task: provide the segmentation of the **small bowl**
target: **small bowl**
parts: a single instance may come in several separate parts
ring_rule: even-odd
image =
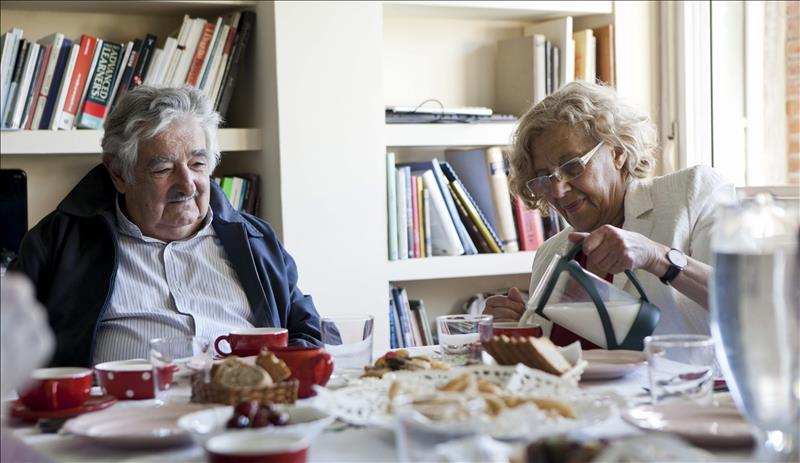
[[[212,437],[226,433],[247,433],[263,435],[280,434],[296,434],[306,436],[309,440],[313,440],[329,425],[335,420],[335,416],[309,406],[284,405],[275,404],[271,406],[277,410],[284,411],[289,414],[289,423],[284,426],[270,426],[259,428],[231,429],[226,428],[226,423],[233,415],[234,406],[223,406],[191,413],[181,417],[177,423],[180,428],[188,432],[196,443],[202,446]]]
[[[126,360],[106,362],[95,365],[98,383],[105,392],[121,400],[137,400],[154,398],[153,367],[149,361],[141,359]],[[172,381],[173,368],[164,368],[165,372],[159,375],[162,389],[169,385]]]
[[[512,336],[521,336],[526,337],[530,336],[537,337],[541,337],[543,333],[541,326],[537,324],[524,325],[520,326],[517,322],[495,322],[493,325],[493,335],[497,336],[504,335],[511,337]]]
[[[307,451],[310,444],[310,439],[299,434],[267,434],[240,432],[233,431],[221,434],[209,439],[204,446],[210,463],[306,463]]]

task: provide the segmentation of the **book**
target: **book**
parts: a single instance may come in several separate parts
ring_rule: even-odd
[[[395,152],[388,152],[386,156],[387,203],[388,235],[388,247],[389,253],[388,257],[390,261],[397,260],[398,256],[397,216],[397,187],[395,171],[396,157]]]
[[[479,253],[491,253],[493,252],[484,238],[481,234],[476,224],[471,219],[461,199],[457,194],[452,183],[448,184],[457,210],[462,221],[465,225],[468,233],[476,246]]]
[[[158,38],[154,35],[148,33],[142,43],[141,51],[131,78],[130,88],[134,88],[142,85],[149,71]]]
[[[545,37],[539,33],[529,36],[509,39],[498,42],[495,71],[495,92],[497,99],[495,108],[498,112],[520,116],[546,96],[546,68]]]
[[[471,220],[477,227],[492,252],[499,253],[504,251],[501,241],[483,214],[481,210],[475,201],[461,181],[458,175],[449,162],[442,162],[442,168],[443,172],[453,188],[453,190],[458,196]],[[486,182],[488,185],[488,176]]]
[[[67,95],[69,91],[69,87],[72,81],[72,76],[74,69],[80,50],[80,45],[76,43],[72,43],[69,52],[67,60],[58,89],[57,96],[49,126],[50,130],[57,130],[66,104]]]
[[[575,79],[584,81],[593,82],[595,77],[591,72],[592,67],[590,61],[594,61],[594,57],[591,52],[591,43],[593,36],[593,32],[590,28],[572,33],[575,44]]]
[[[237,177],[232,177],[231,194],[231,203],[235,210],[241,210],[241,205],[243,197],[243,185],[244,179]]]
[[[537,249],[544,241],[544,233],[541,215],[538,210],[532,210],[527,207],[519,197],[513,197],[513,207],[520,250],[525,251],[532,251]]]
[[[417,229],[419,236],[419,257],[426,257],[425,243],[426,235],[425,237],[424,226],[423,199],[422,197],[424,188],[421,176],[415,176],[416,199],[417,213],[416,215],[418,223]]]
[[[217,104],[224,79],[226,73],[230,62],[230,55],[236,35],[237,28],[241,15],[240,11],[229,16],[228,21],[228,26],[227,38],[225,42],[217,72],[210,95],[211,101]]]
[[[0,120],[0,126],[4,127],[9,127],[9,123],[14,110],[19,92],[18,89],[20,85],[30,47],[30,42],[25,39],[20,39],[17,45],[16,59],[10,81],[7,97]]]
[[[389,322],[390,332],[389,336],[391,349],[396,349],[400,347],[397,338],[397,330],[396,325],[397,325],[395,313],[396,311],[393,299],[390,294],[389,301]]]
[[[255,12],[246,11],[241,14],[239,25],[230,58],[230,62],[222,83],[223,87],[219,96],[219,100],[216,105],[218,113],[224,118],[227,112],[230,103],[240,67],[242,67],[243,57],[252,35],[255,22]]]
[[[131,86],[133,83],[133,77],[142,50],[143,42],[141,39],[135,39],[129,54],[123,66],[114,98],[115,102],[120,100]]]
[[[78,108],[74,122],[72,127],[76,127],[87,96],[91,81],[95,69],[100,56],[100,52],[104,40],[100,39],[97,39],[92,61],[87,74],[87,78],[84,86],[78,106]]]
[[[215,25],[210,23],[205,23],[197,44],[193,58],[186,77],[185,83],[192,86],[197,87],[206,62],[210,46],[214,35]]]
[[[228,201],[232,204],[233,193],[232,188],[233,190],[233,182],[231,177],[223,177],[222,181],[220,185]]]
[[[411,226],[410,233],[410,239],[413,244],[410,250],[413,254],[413,257],[417,258],[421,257],[420,248],[419,220],[418,201],[418,194],[416,184],[417,176],[409,175],[410,206],[409,210],[411,214],[409,222]]]
[[[175,48],[167,59],[166,66],[166,70],[160,85],[167,86],[172,85],[172,82],[186,44],[187,37],[193,23],[193,21],[186,13],[183,18],[183,21],[176,40]]]
[[[409,300],[410,308],[418,324],[422,330],[423,341],[424,339],[423,345],[433,345],[433,340],[430,323],[425,305],[424,304],[423,300]]]
[[[596,76],[599,81],[612,87],[616,87],[615,72],[614,50],[615,46],[614,41],[614,26],[611,24],[605,26],[593,29],[593,33],[596,40],[596,67],[597,71]]]
[[[424,186],[424,180],[423,182],[423,208],[424,216],[425,234],[426,238],[425,243],[425,253],[427,257],[433,256],[431,234],[430,192]]]
[[[19,44],[22,40],[23,30],[18,28],[13,28],[2,35],[3,39],[2,56],[0,60],[0,115],[5,114],[5,109],[8,104],[10,86],[17,59],[17,55],[19,51]]]
[[[213,29],[211,40],[206,51],[197,83],[197,87],[202,90],[205,88],[213,63],[214,57],[217,53],[217,50],[221,48],[219,44],[221,40],[221,36],[223,31],[222,17],[218,17]]]
[[[458,176],[459,182],[470,197],[476,209],[499,248],[504,251],[503,246],[498,234],[497,215],[492,197],[492,191],[489,180],[489,171],[486,156],[485,149],[475,149],[471,150],[447,150],[444,156],[451,167],[454,174]]]
[[[93,73],[88,83],[88,92],[77,121],[78,127],[85,128],[98,129],[102,127],[109,105],[110,100],[113,94],[113,84],[122,64],[123,45],[105,41],[100,45],[98,60]]]
[[[464,254],[477,254],[477,249],[467,233],[464,225],[459,217],[454,205],[452,197],[447,186],[448,182],[443,173],[438,159],[434,158],[431,162],[433,172],[445,203],[448,212],[454,225],[459,239],[464,249]]]
[[[186,83],[189,69],[193,61],[200,37],[205,28],[206,20],[202,18],[191,19],[192,21],[186,36],[186,40],[170,84],[171,87],[179,87]]]
[[[411,174],[410,168],[406,167],[402,167],[406,193],[405,197],[406,219],[406,226],[405,228],[407,237],[408,257],[413,258],[417,257],[414,248],[414,235],[413,204],[413,194]]]
[[[40,45],[39,50],[39,55],[32,79],[20,124],[20,128],[25,129],[30,129],[31,123],[38,100],[38,96],[46,69],[49,58],[50,50],[50,46],[44,46]]]
[[[165,42],[163,49],[157,49],[153,57],[153,62],[149,71],[145,79],[145,84],[153,86],[162,86],[172,57],[177,47],[177,40],[172,37],[168,37]]]
[[[444,201],[437,181],[432,170],[426,170],[423,175],[423,180],[426,188],[429,192],[430,212],[430,235],[432,250],[432,255],[448,255],[452,256],[464,254],[464,250]]]
[[[407,347],[405,339],[401,317],[402,305],[400,297],[400,293],[398,288],[391,286],[390,289],[390,296],[392,300],[394,320],[395,320],[395,342],[398,348]]]
[[[411,323],[409,298],[405,288],[398,288],[399,308],[399,316],[402,332],[404,344],[407,347],[412,347],[416,346]]]
[[[55,78],[55,74],[62,51],[65,38],[63,34],[59,33],[55,33],[38,40],[39,45],[45,45],[50,47],[50,53],[40,89],[36,98],[35,108],[30,128],[35,129],[44,128],[42,122],[44,117],[48,99],[53,82]]]
[[[219,69],[223,66],[222,61],[223,54],[228,38],[230,27],[228,24],[223,24],[220,30],[218,41],[213,48],[213,54],[209,64],[208,71],[201,84],[201,88],[206,95],[213,101],[214,101],[212,97],[216,87],[216,80],[219,74]]]
[[[25,109],[25,105],[28,100],[28,96],[33,79],[33,75],[39,58],[39,53],[40,45],[36,43],[29,43],[22,72],[20,76],[20,80],[16,92],[11,109],[8,114],[8,118],[6,126],[10,128],[20,128],[22,116]]]
[[[426,345],[424,334],[420,321],[411,307],[411,301],[406,297],[403,301],[405,305],[406,315],[409,321],[412,338],[414,346],[422,346]]]
[[[72,128],[74,124],[76,116],[80,109],[79,105],[88,77],[94,56],[98,38],[85,34],[81,36],[78,54],[66,96],[65,104],[60,117],[56,124],[56,128],[67,130]]]
[[[508,252],[514,252],[518,251],[517,239],[510,199],[511,197],[509,189],[508,180],[504,157],[502,151],[499,147],[492,147],[485,150],[486,161],[489,171],[489,176],[494,208],[497,215],[497,226],[498,235],[501,240],[504,249]]]
[[[121,56],[122,58],[119,62],[118,70],[114,78],[111,94],[108,105],[109,111],[115,103],[119,88],[123,79],[125,69],[130,58],[134,51],[134,41],[129,41],[128,43],[123,45],[122,53]]]
[[[524,36],[532,36],[536,34],[542,35],[549,41],[553,47],[557,47],[559,51],[559,60],[561,66],[557,80],[561,86],[574,80],[575,74],[574,66],[575,62],[575,54],[573,38],[573,19],[570,15],[565,17],[551,20],[525,26],[524,31]]]
[[[406,186],[405,177],[403,169],[396,169],[395,175],[397,190],[396,218],[397,226],[398,248],[398,259],[409,259],[408,250],[407,219],[406,210]]]

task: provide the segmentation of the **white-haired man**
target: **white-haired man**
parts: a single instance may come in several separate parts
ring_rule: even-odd
[[[179,335],[203,335],[211,338],[236,329],[255,326],[287,327],[290,344],[313,345],[320,343],[319,317],[312,300],[297,287],[297,268],[267,222],[232,208],[210,176],[220,157],[217,139],[218,115],[202,92],[189,87],[177,88],[137,87],[122,98],[107,119],[103,141],[103,164],[90,171],[57,207],[24,237],[18,259],[10,268],[24,271],[34,282],[39,300],[45,305],[57,340],[52,365],[89,365],[109,360],[148,357],[148,339]]]

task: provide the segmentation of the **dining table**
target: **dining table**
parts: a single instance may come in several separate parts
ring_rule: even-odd
[[[141,449],[117,448],[91,443],[80,437],[63,432],[47,433],[30,423],[6,420],[4,432],[23,442],[48,460],[70,462],[205,462],[206,455],[202,446],[191,444],[176,448],[145,448]],[[308,462],[398,462],[394,433],[389,430],[375,427],[351,425],[337,420],[323,431],[312,443],[308,452]],[[594,393],[612,393],[622,397],[632,406],[649,403],[647,366],[643,365],[621,378],[606,380],[581,381],[579,387],[583,390]],[[629,436],[641,435],[646,433],[623,419],[619,413],[609,419],[571,432],[568,436],[578,439],[602,439],[613,440]],[[705,450],[717,461],[752,461],[752,450],[748,448],[714,448]],[[153,407],[153,400],[119,401],[110,408],[128,408],[132,409]],[[436,351],[436,346],[409,348],[412,355],[429,354]],[[173,391],[174,395],[189,400],[190,390]],[[316,398],[299,399],[298,404],[314,404]]]

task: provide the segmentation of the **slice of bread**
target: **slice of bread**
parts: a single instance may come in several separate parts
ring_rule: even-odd
[[[501,365],[513,365],[520,363],[531,368],[539,369],[555,375],[560,375],[571,369],[572,365],[563,355],[557,346],[555,346],[549,338],[521,337],[509,337],[505,335],[493,337],[483,344],[486,351]]]
[[[258,389],[270,386],[273,382],[269,374],[262,368],[258,366],[246,363],[237,358],[229,358],[219,365],[214,372],[213,381],[223,386],[236,389]]]
[[[526,341],[533,346],[533,353],[541,369],[548,372],[556,375],[560,375],[566,372],[572,368],[571,364],[564,356],[559,349],[549,338],[543,337],[539,338],[533,337],[528,337]]]

